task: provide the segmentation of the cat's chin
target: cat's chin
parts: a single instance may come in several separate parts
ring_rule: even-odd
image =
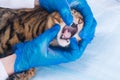
[[[61,47],[65,47],[69,45],[70,44],[70,40],[68,39],[69,40],[60,39],[60,37],[57,37],[57,41],[58,43]]]

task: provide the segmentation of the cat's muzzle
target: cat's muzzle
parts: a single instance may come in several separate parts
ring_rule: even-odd
[[[71,26],[69,26],[65,25],[62,29],[60,33],[61,34],[57,36],[57,40],[60,46],[64,47],[69,45],[70,41],[70,38],[74,36],[78,30],[78,24],[73,23]]]

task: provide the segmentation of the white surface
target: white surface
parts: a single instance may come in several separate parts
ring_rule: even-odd
[[[8,78],[8,75],[1,61],[0,62],[0,80],[4,80]]]
[[[33,80],[120,80],[120,2],[116,2],[119,0],[88,0],[89,3],[93,11],[98,23],[96,32],[96,36],[90,45],[89,45],[84,53],[84,55],[78,60],[77,61],[65,64],[62,64],[54,66],[44,67],[40,67],[37,71],[37,73]]]
[[[9,8],[15,9],[24,8],[34,8],[34,0],[0,0],[0,7]]]

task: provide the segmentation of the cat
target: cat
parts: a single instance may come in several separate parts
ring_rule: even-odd
[[[17,43],[27,41],[32,39],[36,37],[40,34],[44,32],[46,30],[50,28],[55,24],[57,23],[58,24],[62,27],[61,28],[56,38],[56,39],[53,40],[50,45],[54,46],[58,46],[65,47],[69,46],[70,42],[70,38],[72,37],[76,37],[77,41],[80,41],[81,39],[78,35],[81,30],[82,29],[84,24],[82,15],[75,10],[72,10],[73,18],[74,19],[73,24],[70,25],[72,26],[67,26],[63,21],[59,14],[56,12],[50,14],[46,11],[43,9],[39,7],[35,7],[34,9],[20,9],[16,10],[5,8],[0,8],[0,58],[6,57],[7,56],[13,54],[12,51],[12,46],[16,44]],[[14,74],[10,76],[7,80],[28,80],[35,75],[35,69],[30,69],[30,70],[22,72],[23,73]]]

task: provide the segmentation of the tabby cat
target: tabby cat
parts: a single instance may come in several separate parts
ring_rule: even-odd
[[[33,9],[23,9],[15,10],[4,8],[0,8],[0,58],[7,56],[12,54],[12,46],[16,44],[17,43],[27,41],[32,39],[36,37],[40,34],[42,33],[49,28],[50,28],[56,23],[60,25],[61,27],[61,28],[58,34],[56,39],[50,44],[54,46],[59,46],[57,45],[64,47],[69,45],[70,41],[69,39],[74,36],[79,42],[80,40],[80,36],[79,38],[78,34],[82,28],[84,24],[83,19],[83,17],[77,11],[73,10],[72,11],[74,18],[74,23],[70,26],[72,27],[68,27],[63,21],[60,17],[60,16],[57,12],[51,13],[53,14],[48,14],[45,10],[39,7],[37,7]],[[35,69],[30,69],[30,70],[22,72],[23,73],[14,74],[9,77],[8,80],[27,80],[31,78],[31,77],[35,75]]]

